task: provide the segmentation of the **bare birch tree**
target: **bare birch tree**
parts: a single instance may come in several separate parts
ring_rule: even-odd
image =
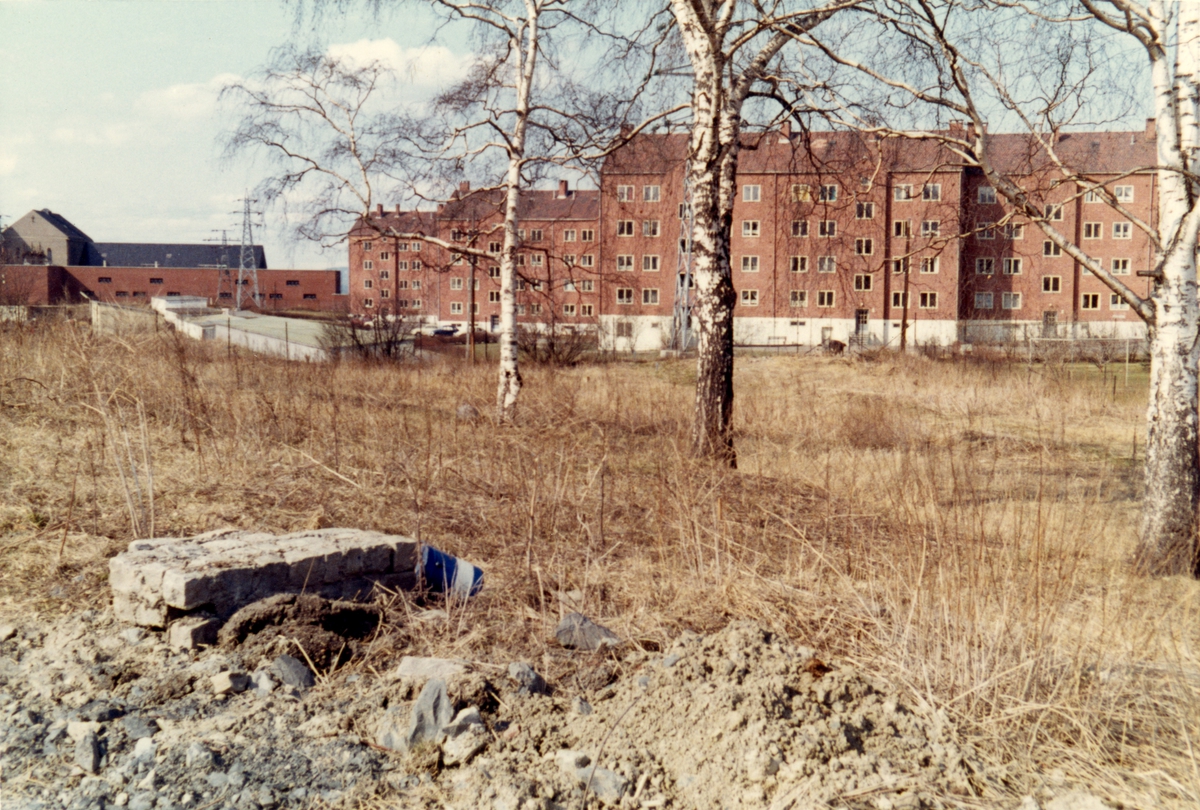
[[[747,2],[740,0],[670,0],[669,5],[692,72],[690,141],[688,171],[693,219],[693,274],[697,295],[693,311],[697,329],[697,379],[692,444],[696,455],[712,457],[737,466],[731,431],[733,396],[733,314],[737,296],[732,284],[730,246],[736,174],[743,130],[743,110],[753,91],[771,78],[780,52],[838,11],[856,5],[858,0],[835,0],[829,3]]]
[[[802,38],[836,62],[873,79],[893,101],[894,109],[918,107],[967,119],[969,128],[906,134],[848,114],[846,122],[883,135],[917,137],[939,141],[967,165],[979,168],[1015,215],[1031,220],[1051,243],[1097,277],[1148,325],[1151,371],[1142,519],[1136,564],[1150,574],[1200,574],[1197,552],[1197,525],[1200,496],[1197,420],[1200,401],[1196,367],[1200,359],[1200,306],[1198,302],[1196,256],[1200,219],[1198,100],[1200,92],[1200,4],[1162,0],[1067,0],[1030,4],[997,0],[888,0],[872,4],[856,59],[842,42],[826,42],[813,34]],[[1103,183],[1062,153],[1058,133],[1086,113],[1097,83],[1121,84],[1101,69],[1107,63],[1100,49],[1104,32],[1119,36],[1114,48],[1134,46],[1147,58],[1155,117],[1155,162],[1137,169],[1156,174],[1157,214],[1151,221],[1137,215]],[[1087,253],[1048,213],[1038,196],[1048,177],[1054,185],[1066,184],[1074,193],[1100,199],[1147,236],[1153,250],[1150,293],[1144,295]],[[1013,172],[997,152],[996,138],[987,132],[988,113],[1016,123],[1027,135],[1041,172]],[[1026,40],[1001,46],[998,32],[1032,30]]]

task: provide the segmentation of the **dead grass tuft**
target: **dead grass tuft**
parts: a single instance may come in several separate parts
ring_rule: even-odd
[[[491,367],[291,364],[180,340],[170,333],[114,338],[61,324],[0,331],[0,612],[11,615],[72,610],[106,601],[105,559],[140,534],[185,535],[229,525],[280,532],[339,524],[409,534],[483,565],[489,586],[467,605],[447,605],[449,618],[408,631],[403,650],[472,657],[485,662],[531,661],[552,678],[603,677],[601,660],[582,674],[547,642],[564,608],[559,592],[581,590],[586,612],[651,649],[686,628],[705,631],[748,617],[874,672],[936,710],[1010,773],[1013,797],[1061,774],[1126,805],[1193,805],[1200,800],[1200,659],[1200,585],[1189,580],[1136,580],[1126,566],[1136,524],[1143,376],[1125,388],[1121,370],[882,356],[874,359],[748,358],[739,361],[736,408],[740,471],[714,469],[686,457],[692,374],[688,361],[528,369],[519,425],[507,428],[454,418],[461,401],[490,414],[494,383]],[[398,650],[379,644],[358,667],[383,667]]]

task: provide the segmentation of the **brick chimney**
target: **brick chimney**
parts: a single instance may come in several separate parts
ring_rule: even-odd
[[[401,204],[397,203],[395,207],[395,214],[398,216],[402,214]]]
[[[1156,118],[1147,118],[1146,121],[1145,134],[1148,140],[1155,141],[1156,139]]]
[[[470,190],[470,185],[469,181],[463,181],[459,182],[458,189],[460,197],[465,196]]]
[[[964,122],[961,120],[951,120],[949,123],[949,134],[953,137],[964,137],[966,134],[966,128]]]
[[[564,199],[568,197],[569,193],[569,186],[567,180],[559,180],[558,185],[557,197],[560,199]]]
[[[376,207],[376,212],[377,216],[382,217],[383,215],[383,211],[384,207],[382,203],[378,203]]]
[[[782,123],[780,129],[780,136],[779,143],[786,143],[790,142],[792,132],[790,119],[785,119]]]

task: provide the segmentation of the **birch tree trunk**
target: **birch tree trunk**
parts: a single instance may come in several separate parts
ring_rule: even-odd
[[[1196,4],[1179,3],[1178,46],[1173,70],[1164,47],[1149,47],[1155,97],[1158,176],[1158,231],[1160,247],[1155,258],[1158,275],[1151,299],[1155,314],[1149,328],[1151,366],[1144,476],[1145,488],[1137,565],[1148,574],[1200,574],[1197,556],[1197,521],[1200,510],[1200,457],[1198,447],[1200,336],[1200,302],[1198,298],[1196,250],[1200,215],[1195,183],[1184,173],[1195,171],[1196,149],[1200,142],[1196,118],[1197,74],[1200,70],[1200,9]],[[1158,37],[1164,42],[1169,12],[1160,1],[1149,5],[1150,14],[1162,22]]]
[[[515,48],[517,93],[514,127],[509,142],[503,245],[501,260],[501,290],[499,360],[497,399],[497,417],[500,422],[510,422],[514,419],[516,405],[522,382],[519,368],[516,311],[516,256],[518,245],[518,205],[521,188],[521,173],[524,165],[526,132],[530,110],[530,99],[535,70],[538,44],[538,7],[527,1],[526,39]]]

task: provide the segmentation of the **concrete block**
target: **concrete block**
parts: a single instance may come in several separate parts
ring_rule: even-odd
[[[377,584],[392,589],[411,589],[416,583],[417,542],[405,537],[352,529],[323,529],[278,536],[257,532],[222,530],[187,538],[158,538],[131,542],[127,551],[110,560],[110,580],[115,615],[122,620],[145,626],[164,627],[170,618],[202,610],[224,619],[245,605],[274,594],[303,591],[341,599],[367,598]]]
[[[202,645],[214,645],[222,622],[213,617],[199,616],[188,616],[172,623],[168,629],[168,645],[173,649],[193,650]]]

